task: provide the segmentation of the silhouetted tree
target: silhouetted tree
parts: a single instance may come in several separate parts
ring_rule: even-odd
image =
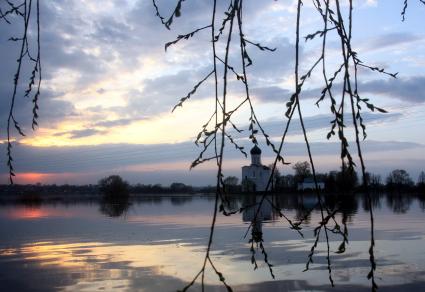
[[[315,9],[322,20],[318,27],[305,37],[306,41],[321,37],[323,41],[317,57],[310,66],[300,68],[300,32],[304,31],[301,20],[303,1],[297,0],[297,15],[295,23],[294,90],[289,100],[285,101],[287,122],[287,129],[295,112],[299,119],[308,152],[310,172],[299,175],[300,180],[312,174],[316,181],[315,168],[305,127],[299,97],[309,78],[317,72],[323,72],[323,85],[322,94],[316,102],[318,106],[324,99],[329,100],[332,117],[328,139],[334,136],[340,141],[341,147],[340,158],[347,162],[351,171],[354,163],[346,137],[346,115],[351,116],[353,125],[357,149],[363,176],[365,179],[365,168],[360,145],[360,136],[367,138],[362,115],[365,108],[373,111],[386,112],[372,103],[366,98],[359,96],[358,83],[358,73],[365,69],[379,72],[395,78],[396,74],[387,72],[383,69],[363,62],[352,42],[353,10],[353,0],[346,4],[339,1],[312,1]],[[214,218],[210,234],[204,262],[199,272],[184,290],[191,286],[200,276],[203,285],[206,266],[208,262],[219,277],[220,281],[229,289],[221,273],[217,271],[211,260],[210,253],[219,199],[223,185],[222,181],[223,157],[225,141],[229,141],[244,154],[243,148],[238,145],[227,130],[229,125],[238,130],[237,126],[232,121],[233,115],[241,106],[248,105],[250,114],[249,139],[257,145],[257,133],[261,135],[276,155],[273,171],[277,162],[285,162],[281,152],[287,131],[282,134],[280,145],[276,147],[264,130],[257,116],[251,101],[247,69],[253,62],[246,47],[253,46],[263,51],[275,51],[250,39],[245,29],[243,18],[244,1],[233,0],[224,12],[217,5],[217,1],[210,1],[212,14],[211,23],[184,35],[180,35],[173,41],[167,42],[165,49],[183,40],[191,38],[199,31],[210,30],[212,37],[208,41],[212,48],[211,61],[212,67],[210,71],[186,96],[181,98],[176,107],[182,106],[208,78],[214,78],[215,111],[198,134],[196,142],[204,146],[199,155],[192,163],[192,167],[209,160],[217,160],[217,180]],[[22,16],[25,29],[23,37],[15,38],[21,45],[14,87],[18,87],[18,79],[23,57],[31,55],[24,50],[28,48],[27,33],[32,1],[23,0],[23,5],[16,7],[8,1],[10,8],[1,14],[6,16],[13,13]],[[10,180],[14,176],[11,153],[13,136],[9,133],[14,127],[19,134],[23,134],[19,125],[15,118],[13,110],[16,93],[12,96],[7,128],[7,149]],[[228,80],[236,74],[236,79],[244,85],[246,98],[235,108],[229,107]],[[178,0],[170,17],[163,17],[155,0],[153,6],[160,21],[169,29],[174,19],[182,15],[182,0]],[[329,280],[333,286],[330,259],[327,220],[328,216],[333,217],[329,211],[321,208],[322,223],[318,226],[317,237],[322,229],[328,244],[328,262]],[[333,62],[341,65],[329,71],[326,60],[329,50],[335,49],[327,43],[335,42],[335,37],[341,44],[339,59],[332,55]],[[374,278],[375,265],[374,258],[373,221],[371,218],[371,244],[369,249],[371,268],[368,277],[372,282],[372,290],[375,291],[377,287]],[[37,111],[38,89],[33,97],[33,127],[37,125]],[[343,169],[341,178],[346,188],[346,178],[355,185],[354,172],[347,172]],[[239,54],[241,73],[236,72],[233,67],[234,53]],[[41,75],[40,58],[36,57],[33,62],[35,72]],[[207,157],[203,156],[210,144],[215,150],[213,156]],[[41,76],[33,75],[30,82],[30,88],[37,80],[40,85]],[[402,15],[404,21],[408,2],[405,0]],[[37,8],[37,25],[39,25],[38,0],[34,1]],[[314,252],[313,247],[306,268],[311,263]],[[223,88],[219,90],[217,80],[223,80]],[[241,50],[234,50],[234,39]],[[224,64],[223,69],[217,65],[218,61]],[[338,81],[343,86],[332,86]],[[370,217],[374,218],[371,210]],[[113,190],[112,194],[119,193]],[[7,18],[1,17],[8,22]]]
[[[224,179],[224,187],[226,192],[229,193],[240,192],[240,186],[239,188],[238,183],[239,179],[237,177],[233,176],[229,176]]]
[[[186,185],[183,183],[182,183],[175,182],[170,185],[170,191],[174,193],[189,193],[193,192],[193,188],[190,186]]]
[[[129,184],[125,181],[118,175],[112,175],[102,179],[98,182],[99,191],[105,196],[108,197],[117,197],[128,196],[129,194]]]
[[[309,162],[305,161],[301,162],[302,161],[299,161],[292,167],[295,171],[295,182],[298,183],[302,182],[304,179],[312,175]]]
[[[328,192],[335,192],[337,189],[337,185],[336,180],[337,182],[337,176],[338,172],[336,171],[331,171],[326,175],[325,182],[325,187]]]
[[[224,184],[228,186],[236,186],[238,183],[239,179],[237,177],[233,176],[229,176],[224,179]]]
[[[272,190],[281,190],[282,188],[282,178],[280,172],[278,168],[275,168],[274,172],[273,173],[273,177],[271,183],[272,181]],[[273,164],[271,164],[267,166],[271,169],[273,169]]]
[[[418,177],[417,186],[417,187],[420,192],[424,192],[425,190],[425,172],[423,171],[422,170]]]
[[[387,188],[390,190],[396,190],[400,191],[402,189],[406,189],[412,187],[414,184],[408,173],[403,169],[395,169],[387,176],[386,180]]]
[[[296,188],[296,184],[294,175],[289,174],[287,175],[281,176],[279,180],[279,184],[282,188],[283,189],[293,190]]]
[[[358,177],[356,172],[353,168],[347,167],[345,163],[343,163],[341,167],[341,171],[337,173],[336,180],[336,185],[338,190],[341,191],[345,192],[350,191],[354,191],[354,190],[357,185],[358,181]]]
[[[125,181],[118,175],[112,175],[107,177],[100,180],[98,184],[99,190],[103,195],[100,204],[100,211],[105,214],[111,217],[116,217],[120,216],[126,212],[130,205],[129,198],[129,184]]]
[[[382,187],[382,180],[380,175],[378,175],[367,172],[367,181],[369,186],[374,189],[377,189]]]

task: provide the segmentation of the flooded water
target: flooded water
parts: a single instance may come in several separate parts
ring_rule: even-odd
[[[0,291],[176,291],[186,286],[200,270],[204,260],[214,207],[214,197],[202,196],[151,196],[121,206],[93,203],[55,204],[49,203],[32,205],[12,204],[0,204]],[[269,197],[258,210],[259,197],[241,196],[229,198],[228,206],[236,209],[247,207],[231,216],[218,215],[211,253],[213,263],[234,291],[370,291],[371,283],[367,276],[370,270],[369,249],[371,236],[369,206],[363,196],[327,199],[328,209],[338,209],[335,218],[347,234],[348,242],[343,253],[337,253],[342,238],[328,230],[332,279],[336,286],[332,288],[329,280],[325,234],[321,233],[308,271],[303,272],[316,239],[314,230],[322,220],[314,195]],[[425,202],[407,195],[383,196],[373,198],[376,271],[375,279],[381,291],[425,291]],[[207,266],[205,281],[207,291],[226,291],[211,266]],[[290,220],[304,219],[302,237],[296,230],[290,229],[288,222],[275,211],[276,205]],[[275,278],[273,280],[261,246],[263,247]],[[200,279],[191,289],[200,290]],[[258,267],[252,261],[253,254]],[[314,207],[310,215],[308,210]]]

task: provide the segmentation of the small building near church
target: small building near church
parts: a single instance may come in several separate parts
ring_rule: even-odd
[[[313,178],[305,178],[302,183],[298,183],[297,189],[300,190],[307,190],[309,189],[314,190],[315,188],[315,183]],[[325,187],[325,183],[321,181],[318,181],[317,184],[319,189],[324,189]]]
[[[250,150],[251,158],[251,165],[242,167],[242,189],[244,192],[248,192],[265,191],[267,186],[268,181],[271,174],[270,168],[261,164],[261,149],[256,145]]]

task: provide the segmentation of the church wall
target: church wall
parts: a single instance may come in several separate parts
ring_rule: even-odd
[[[246,166],[242,167],[242,180],[243,182],[246,178],[252,181],[255,185],[256,186],[255,190],[258,191],[265,191],[268,181],[270,174],[270,169],[265,168],[262,166],[254,165],[250,165],[252,166]],[[245,190],[243,191],[247,191],[249,190]]]

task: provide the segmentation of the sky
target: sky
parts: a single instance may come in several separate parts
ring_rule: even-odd
[[[40,1],[41,17],[41,47],[43,76],[39,115],[39,129],[31,131],[32,100],[24,97],[24,86],[19,87],[15,115],[27,136],[13,135],[13,152],[17,183],[90,184],[109,174],[118,174],[131,183],[168,185],[176,181],[194,185],[215,184],[216,164],[207,163],[189,171],[190,164],[202,149],[192,143],[214,109],[214,87],[212,79],[207,80],[185,104],[172,112],[173,106],[212,70],[210,31],[206,30],[165,50],[164,45],[180,35],[209,24],[211,17],[210,0],[183,1],[182,16],[174,19],[171,30],[166,29],[156,16],[152,1],[120,0],[89,1],[77,0],[55,1]],[[404,1],[372,0],[358,0],[354,2],[353,48],[365,63],[398,73],[397,79],[366,70],[359,71],[359,91],[376,105],[386,109],[389,113],[364,112],[368,135],[363,144],[367,169],[384,177],[394,168],[406,168],[415,182],[421,170],[425,170],[425,136],[421,133],[425,127],[425,33],[422,28],[425,6],[418,1],[409,1],[405,22],[400,19]],[[252,46],[248,48],[254,64],[247,69],[252,99],[260,120],[273,141],[278,141],[287,120],[284,116],[286,103],[293,91],[296,1],[252,1],[245,1],[244,18],[245,35],[248,39],[276,49],[276,52],[261,51]],[[317,170],[325,172],[339,167],[339,143],[336,138],[326,139],[331,117],[327,100],[318,108],[314,104],[323,86],[321,71],[316,71],[306,85],[300,98]],[[0,22],[0,55],[2,67],[0,74],[0,183],[8,183],[6,147],[6,124],[18,51],[17,43],[6,41],[12,36],[19,36],[22,28],[13,20],[11,24]],[[285,159],[291,164],[308,159],[298,119],[294,119],[283,152]],[[241,166],[249,164],[249,160],[226,144],[224,174],[241,176]],[[310,1],[304,1],[301,25],[301,36],[315,32],[321,23]],[[320,50],[320,39],[309,42],[301,41],[301,75],[313,64]],[[245,132],[231,134],[247,149],[253,146],[248,139],[248,108],[243,108],[233,121]],[[338,41],[329,36],[327,61],[331,69],[340,56]],[[229,83],[229,105],[235,105],[242,100],[243,91],[236,79]],[[171,16],[176,1],[158,1],[159,9],[164,16]],[[273,162],[272,153],[260,138],[264,165]],[[221,25],[227,1],[219,1],[217,26]],[[233,48],[229,61],[238,71],[240,62]],[[292,167],[279,165],[282,174],[293,173]],[[24,67],[23,81],[29,79],[29,69]],[[352,134],[349,148],[356,153]],[[30,36],[36,35],[32,26]]]

